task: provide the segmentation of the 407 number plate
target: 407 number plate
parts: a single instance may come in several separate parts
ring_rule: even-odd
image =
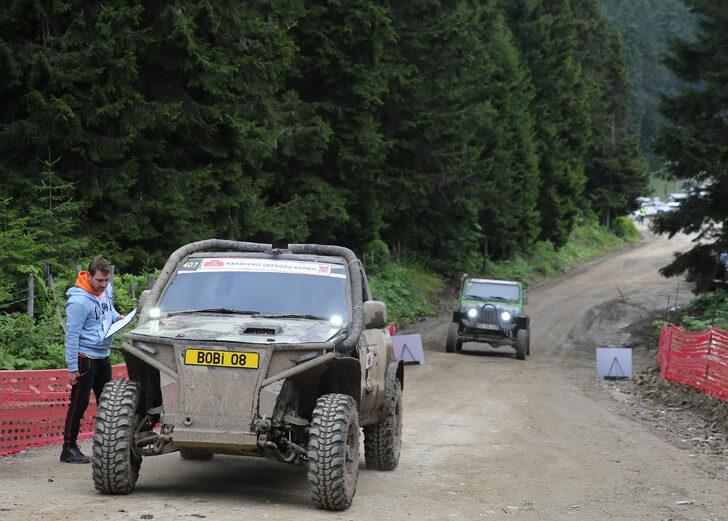
[[[228,351],[212,350],[187,349],[185,353],[185,364],[190,365],[217,366],[222,367],[245,368],[249,368],[253,369],[258,368],[259,362],[258,353]]]

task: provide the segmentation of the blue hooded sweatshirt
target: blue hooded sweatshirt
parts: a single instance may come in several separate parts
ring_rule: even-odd
[[[117,320],[119,315],[113,306],[112,297],[114,293],[110,282],[104,293],[98,297],[77,286],[71,287],[66,293],[68,300],[66,304],[66,322],[67,330],[65,338],[66,356],[66,361],[69,372],[78,371],[78,356],[80,352],[90,358],[104,358],[110,356],[110,346],[114,337],[104,338],[109,327]]]

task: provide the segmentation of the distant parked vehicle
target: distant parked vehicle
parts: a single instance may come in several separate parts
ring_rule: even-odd
[[[637,210],[632,213],[633,217],[638,218],[641,216],[644,217],[653,217],[663,212],[668,212],[673,211],[676,209],[665,203],[657,201],[659,202],[649,202],[642,205],[641,209]]]
[[[668,198],[667,205],[671,207],[672,209],[676,209],[680,207],[683,202],[688,198],[688,193],[671,193]]]

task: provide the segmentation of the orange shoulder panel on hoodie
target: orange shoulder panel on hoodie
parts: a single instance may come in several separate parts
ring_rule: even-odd
[[[98,292],[94,289],[89,280],[89,273],[86,271],[81,271],[79,274],[75,283],[76,286],[98,297],[102,295],[104,291]]]

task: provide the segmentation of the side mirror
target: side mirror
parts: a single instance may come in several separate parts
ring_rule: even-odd
[[[381,329],[386,326],[387,316],[386,303],[379,301],[366,301],[363,303],[364,327],[366,329]]]

